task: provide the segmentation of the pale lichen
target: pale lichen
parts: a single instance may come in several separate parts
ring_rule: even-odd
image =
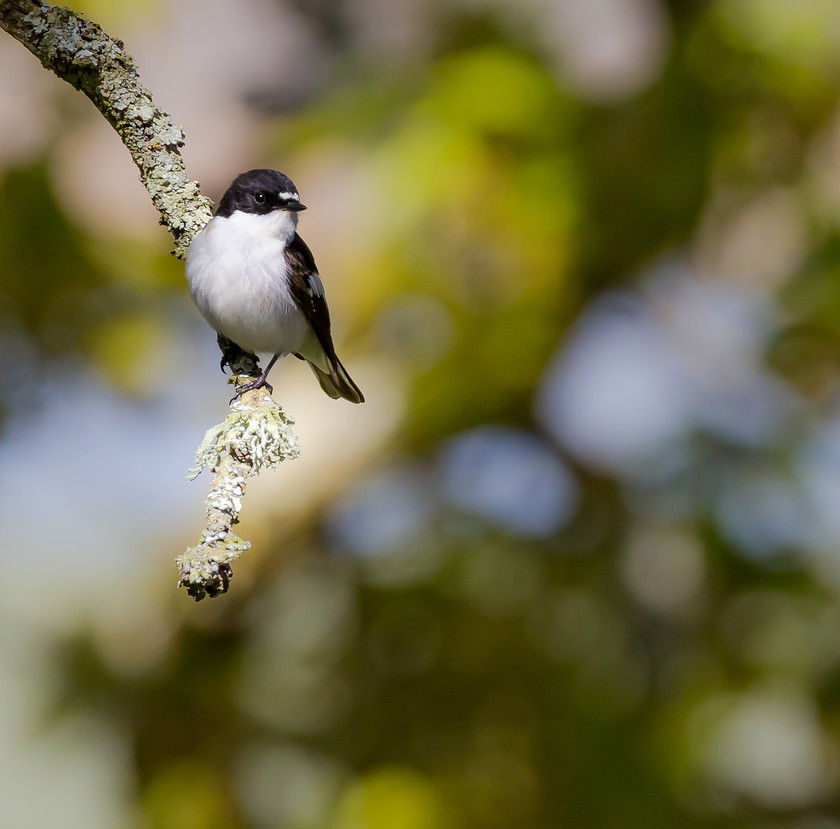
[[[180,573],[180,583],[196,600],[226,592],[232,573],[230,563],[251,545],[232,532],[233,526],[237,523],[248,478],[299,455],[299,441],[292,428],[295,421],[273,401],[265,389],[244,394],[244,400],[232,402],[230,412],[224,422],[208,429],[196,453],[196,465],[190,470],[189,479],[194,479],[205,467],[215,473],[205,505],[205,525],[198,545],[189,548],[175,561]],[[233,378],[240,383],[248,378],[240,377]]]
[[[231,404],[231,410],[224,422],[213,427],[207,431],[196,453],[196,466],[190,470],[189,479],[193,479],[205,468],[216,469],[226,455],[249,459],[253,475],[263,470],[273,468],[284,460],[297,457],[299,453],[298,439],[292,430],[293,418],[285,413],[273,400],[267,397],[266,402],[256,406],[246,405],[238,401]]]

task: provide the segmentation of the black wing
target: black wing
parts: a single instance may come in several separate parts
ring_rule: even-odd
[[[310,366],[324,392],[334,399],[341,397],[354,403],[364,403],[364,395],[349,375],[336,355],[331,335],[329,312],[324,293],[324,289],[311,252],[301,238],[296,233],[285,251],[290,292],[294,301],[304,314],[314,331],[327,360],[326,371],[309,361]],[[302,355],[296,354],[300,359],[305,359]]]
[[[326,302],[324,289],[311,250],[296,232],[285,252],[288,268],[288,276],[290,292],[295,302],[304,314],[311,325],[328,359],[332,361],[336,359],[331,333],[329,310]]]

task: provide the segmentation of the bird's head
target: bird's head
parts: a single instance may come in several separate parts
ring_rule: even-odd
[[[215,216],[228,217],[237,212],[258,215],[265,215],[278,211],[287,212],[294,225],[297,223],[297,213],[307,208],[300,201],[300,196],[293,182],[281,172],[269,169],[255,169],[240,174],[233,181],[219,203]]]

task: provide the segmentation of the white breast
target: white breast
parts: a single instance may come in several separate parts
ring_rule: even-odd
[[[300,350],[309,326],[289,294],[284,248],[295,232],[295,216],[287,211],[275,211],[264,216],[236,212],[231,217],[214,217],[193,241],[187,256],[186,273],[193,299],[204,317],[212,327],[248,351],[287,354]]]

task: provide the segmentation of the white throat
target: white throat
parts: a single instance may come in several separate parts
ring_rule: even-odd
[[[230,231],[235,229],[236,233],[244,235],[251,235],[263,240],[275,239],[287,245],[294,236],[298,222],[298,217],[296,213],[284,210],[275,210],[270,213],[262,215],[253,214],[237,211],[227,218],[226,222]]]

